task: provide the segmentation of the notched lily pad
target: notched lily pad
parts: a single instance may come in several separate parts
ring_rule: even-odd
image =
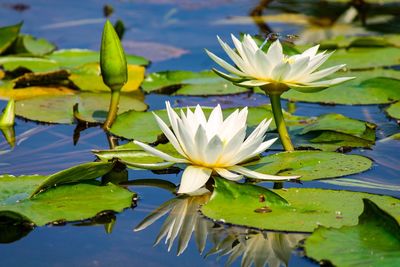
[[[260,202],[260,196],[263,195],[267,200],[271,191],[265,188],[253,185],[235,183],[219,178],[215,180],[215,188],[209,202],[202,206],[201,210],[204,215],[215,220],[222,222],[267,230],[271,230],[293,232],[311,232],[320,225],[327,227],[339,227],[345,225],[357,225],[357,218],[361,213],[363,208],[362,199],[366,198],[376,203],[383,209],[391,213],[396,220],[400,221],[400,200],[392,197],[357,192],[330,190],[318,189],[296,188],[271,190],[286,200],[289,204],[278,202],[272,203]],[[254,212],[257,209],[262,208],[266,206],[272,211],[265,213]]]
[[[385,211],[369,199],[364,199],[364,211],[359,217],[358,225],[352,226],[344,226],[338,229],[334,228],[320,227],[309,237],[306,239],[305,248],[307,256],[319,261],[329,261],[336,266],[400,266],[400,227],[398,221]]]
[[[13,45],[13,52],[16,54],[24,54],[36,56],[43,56],[49,54],[55,50],[56,46],[50,42],[45,39],[38,39],[30,35],[20,35],[16,40],[14,44]]]
[[[248,92],[249,89],[233,85],[232,83],[221,78],[211,71],[194,72],[186,71],[164,71],[166,72],[150,73],[145,79],[142,85],[144,92],[149,93],[173,94],[178,95],[221,95],[234,94]]]
[[[277,175],[301,175],[301,180],[306,181],[320,179],[325,179],[344,176],[364,172],[372,167],[372,161],[365,157],[357,155],[347,155],[333,152],[311,151],[296,151],[292,152],[286,152],[273,154],[262,158],[258,161],[248,163],[247,167],[255,171],[268,174]]]
[[[127,190],[111,184],[104,186],[100,186],[98,182],[63,185],[52,189],[40,194],[33,199],[29,199],[29,197],[38,185],[44,181],[47,177],[38,175],[28,176],[23,176],[17,177],[5,175],[0,176],[0,186],[5,189],[0,191],[0,214],[3,212],[14,212],[28,219],[36,225],[41,226],[54,221],[75,221],[90,218],[102,211],[109,210],[119,212],[126,208],[130,207],[132,203],[132,198],[135,194]]]

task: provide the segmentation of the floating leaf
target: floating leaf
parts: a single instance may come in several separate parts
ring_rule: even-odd
[[[382,67],[392,66],[400,64],[400,48],[395,47],[373,48],[364,48],[354,47],[347,49],[340,49],[335,51],[335,52],[324,65],[326,67],[338,65],[345,63],[348,69],[364,69]]]
[[[60,67],[58,63],[54,60],[43,58],[27,57],[7,56],[5,57],[0,57],[0,64],[5,70],[9,71],[13,71],[20,67],[25,68],[34,72],[41,72],[52,71],[60,69]]]
[[[310,151],[296,151],[292,152],[286,152],[273,154],[262,158],[258,161],[252,162],[247,164],[247,167],[255,171],[273,175],[301,175],[301,180],[306,181],[318,179],[324,179],[344,176],[365,171],[371,168],[372,164],[371,160],[365,157],[357,155],[348,155],[332,152]]]
[[[0,99],[11,99],[20,100],[38,97],[45,96],[58,96],[75,95],[78,91],[62,86],[34,86],[16,89],[8,88],[4,88],[0,86]],[[9,84],[12,86],[14,83]]]
[[[160,93],[169,94],[173,93],[177,95],[219,95],[243,93],[249,91],[248,89],[236,86],[229,82],[221,78],[212,72],[210,71],[195,72],[185,71],[164,71],[166,72],[150,73],[145,79],[142,85],[144,92],[149,93]]]
[[[37,225],[41,226],[54,221],[75,221],[90,218],[102,211],[109,210],[119,212],[131,206],[133,193],[112,184],[104,186],[100,186],[96,183],[83,183],[71,185],[63,185],[47,191],[30,200],[29,196],[35,189],[46,177],[37,175],[16,177],[15,176],[0,176],[0,187],[8,189],[0,191],[0,214],[4,212],[13,212],[25,217]]]
[[[61,67],[68,68],[76,67],[88,63],[99,62],[100,58],[99,52],[90,50],[82,49],[65,49],[61,50],[58,50],[46,57],[57,62]],[[149,64],[148,60],[142,57],[133,55],[126,55],[127,63],[134,65],[141,65],[145,66]]]
[[[53,96],[43,96],[22,100],[16,102],[16,114],[27,119],[44,122],[53,123],[65,123],[69,124],[74,122],[73,106],[78,103],[79,118],[88,122],[100,122],[104,121],[107,115],[110,98],[111,97],[109,93],[80,93],[75,95]],[[133,110],[143,111],[147,109],[147,105],[143,101],[140,95],[134,94],[121,94],[121,97],[119,107],[119,113],[122,113],[128,110],[135,109]]]
[[[362,199],[366,198],[378,203],[385,211],[390,211],[398,222],[400,219],[400,200],[392,197],[356,192],[331,190],[300,188],[296,188],[273,190],[273,192],[278,194],[285,199],[289,204],[278,202],[271,203],[271,190],[258,186],[246,184],[239,184],[219,178],[215,180],[215,188],[213,194],[208,203],[202,206],[201,210],[204,215],[215,220],[227,223],[262,229],[293,232],[311,232],[320,225],[328,227],[339,227],[343,225],[355,225],[357,222],[357,217],[362,211]]]
[[[56,46],[45,39],[37,39],[34,37],[30,35],[20,35],[17,39],[13,47],[14,53],[19,54],[29,54],[35,56],[43,56],[52,52],[56,49]]]
[[[364,211],[359,217],[358,225],[352,226],[344,226],[338,229],[334,228],[319,227],[311,236],[306,239],[305,248],[307,256],[319,261],[322,260],[329,261],[336,266],[400,266],[400,227],[398,221],[370,200],[364,198]]]
[[[391,117],[397,119],[399,119],[400,121],[400,102],[397,102],[389,106],[386,110],[387,114]]]
[[[7,50],[17,38],[21,27],[22,26],[22,22],[17,24],[4,27],[1,27],[0,30],[0,54],[1,54]]]
[[[390,103],[397,100],[400,100],[400,80],[398,78],[400,74],[398,71],[390,70],[374,70],[376,71],[354,72],[346,73],[346,76],[354,76],[358,79],[337,86],[331,87],[319,92],[313,93],[302,93],[294,90],[290,90],[282,95],[283,98],[293,100],[291,101],[317,102],[327,104],[363,105],[368,104],[379,104]]]
[[[49,176],[39,184],[33,192],[30,197],[31,198],[40,193],[52,187],[58,186],[62,184],[70,183],[74,183],[86,180],[90,180],[98,178],[106,174],[112,170],[114,163],[108,162],[91,162],[72,167],[68,169],[58,172]]]
[[[94,92],[101,91],[105,91],[109,92],[110,90],[103,82],[101,75],[99,63],[88,63],[81,66],[71,69],[71,74],[69,78],[80,90],[85,91],[90,91]],[[132,65],[128,65],[128,80],[126,84],[122,87],[122,92],[128,92],[137,90],[142,82],[144,78],[145,68],[142,66]]]

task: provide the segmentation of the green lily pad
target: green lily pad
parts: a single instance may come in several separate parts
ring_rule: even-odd
[[[372,104],[381,104],[390,103],[397,100],[400,100],[400,80],[391,77],[399,77],[400,73],[397,71],[393,71],[389,71],[369,72],[350,72],[343,76],[355,76],[361,74],[356,80],[344,83],[344,84],[328,88],[322,91],[314,93],[302,93],[294,90],[290,90],[281,95],[285,99],[289,99],[292,101],[315,102],[327,104],[363,105]],[[365,80],[364,76],[368,74],[375,76],[374,78]],[[383,76],[390,76],[388,77],[381,77]]]
[[[99,52],[90,50],[82,49],[65,49],[61,50],[58,50],[51,54],[47,56],[48,59],[56,61],[61,67],[66,68],[70,68],[79,66],[88,63],[99,62],[100,58]],[[127,64],[137,65],[141,65],[145,66],[149,64],[148,60],[142,57],[133,55],[126,55]]]
[[[301,135],[313,133],[313,134],[317,133],[319,135],[309,140],[312,144],[319,143],[333,143],[336,145],[339,143],[344,146],[348,145],[352,147],[355,145],[366,147],[375,143],[375,131],[376,125],[363,121],[352,119],[339,114],[324,114],[326,115],[319,116],[317,120],[303,128],[300,133]]]
[[[43,72],[52,71],[60,69],[60,68],[59,64],[55,61],[50,59],[43,58],[27,57],[7,56],[5,57],[0,57],[0,66],[3,66],[4,69],[8,71],[13,71],[21,67],[28,69],[34,72]]]
[[[320,225],[327,227],[339,227],[345,225],[357,225],[357,218],[361,213],[363,208],[362,199],[367,198],[376,203],[395,217],[398,222],[400,219],[400,200],[392,197],[357,192],[330,190],[319,189],[297,188],[274,190],[272,191],[288,201],[288,204],[281,202],[275,201],[276,197],[271,195],[271,190],[254,185],[234,183],[218,177],[215,181],[215,189],[208,203],[202,206],[201,210],[204,215],[215,220],[226,223],[262,229],[293,232],[311,232]]]
[[[42,183],[46,178],[45,176],[23,176],[17,177],[4,175],[6,176],[0,176],[0,186],[7,189],[0,192],[0,214],[4,212],[13,212],[25,217],[35,224],[41,226],[54,221],[75,221],[90,218],[102,211],[109,210],[119,212],[131,206],[134,193],[109,183],[105,186],[99,186],[98,183],[84,183],[69,185],[63,185],[47,191],[42,194],[37,195],[34,199],[29,199],[29,197],[38,185]]]
[[[30,197],[32,197],[52,187],[58,186],[62,184],[71,183],[82,181],[95,179],[106,174],[112,170],[114,163],[108,162],[91,162],[89,163],[81,164],[65,170],[58,172],[47,177],[33,192]]]
[[[113,124],[110,130],[113,134],[129,139],[134,139],[150,143],[156,142],[158,138],[162,137],[162,133],[152,113],[146,112],[129,111],[118,116],[116,120]],[[269,105],[258,107],[249,107],[248,110],[249,110],[247,123],[249,127],[253,127],[259,124],[262,120],[266,118],[268,119],[273,117],[272,111]],[[302,125],[306,122],[306,117],[295,116],[285,112],[284,114],[287,125],[291,126]],[[157,110],[153,112],[159,116],[168,124],[168,118],[166,110]],[[222,111],[225,117],[236,109],[230,108]],[[211,108],[203,108],[203,110],[207,116],[211,113]],[[272,122],[270,126],[270,130],[276,129],[274,122]]]
[[[400,102],[397,102],[389,106],[386,110],[387,114],[391,117],[397,119],[399,119],[400,121]]]
[[[34,37],[30,35],[20,35],[17,39],[13,47],[14,52],[18,54],[29,54],[35,56],[43,56],[52,52],[56,49],[56,46],[50,42],[45,39],[37,39]]]
[[[0,54],[1,54],[9,48],[17,38],[19,34],[21,26],[22,26],[22,22],[17,24],[4,27],[1,27],[0,30]]]
[[[335,52],[329,59],[324,66],[328,67],[345,63],[348,69],[364,69],[382,67],[392,66],[400,64],[400,48],[395,47],[373,48],[368,48],[352,47],[348,49],[340,49],[335,51]]]
[[[357,155],[347,155],[333,152],[311,151],[295,151],[293,152],[288,152],[278,153],[266,156],[257,161],[248,163],[247,167],[255,171],[268,174],[277,175],[301,175],[301,180],[306,181],[320,179],[334,178],[362,172],[372,168],[372,161],[365,157]]]
[[[311,236],[306,239],[305,246],[307,256],[319,261],[330,261],[333,265],[338,266],[400,266],[400,227],[398,221],[370,200],[364,198],[364,211],[359,217],[358,225],[354,226],[344,226],[338,229],[333,228],[319,227]]]
[[[145,79],[142,85],[143,91],[147,93],[156,93],[169,94],[173,93],[176,95],[219,95],[234,94],[246,92],[250,90],[245,88],[236,86],[230,82],[223,79],[211,71],[194,72],[186,71],[164,71],[166,72],[150,73]]]
[[[51,123],[60,123],[69,124],[74,122],[74,115],[73,108],[75,104],[78,104],[79,118],[88,122],[101,122],[105,120],[108,110],[110,98],[111,97],[110,93],[87,93],[89,92],[73,95],[51,96],[39,96],[34,98],[21,100],[16,102],[16,115],[17,115],[30,120]],[[147,106],[140,97],[134,94],[130,94],[122,93],[119,106],[119,114],[132,109],[140,111],[146,110]]]

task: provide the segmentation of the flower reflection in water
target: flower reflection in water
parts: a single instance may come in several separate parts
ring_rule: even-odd
[[[181,255],[187,247],[193,232],[199,252],[202,253],[204,250],[209,229],[215,224],[208,220],[204,219],[198,211],[200,206],[209,200],[211,193],[206,189],[202,188],[189,195],[182,195],[172,199],[164,203],[147,216],[134,230],[135,231],[143,230],[152,224],[167,213],[170,213],[163,224],[154,244],[156,245],[165,237],[165,242],[168,246],[168,252],[172,247],[173,243],[177,238],[178,244],[177,255]]]
[[[277,267],[283,265],[287,266],[293,249],[297,246],[298,242],[307,236],[303,234],[288,234],[272,232],[267,232],[239,227],[227,227],[211,221],[203,217],[199,211],[200,206],[206,203],[209,199],[212,193],[207,190],[202,188],[191,195],[181,195],[164,203],[148,215],[134,230],[140,231],[145,229],[163,216],[168,214],[155,241],[155,246],[164,238],[170,252],[175,241],[177,241],[177,255],[182,254],[187,248],[192,235],[194,232],[194,238],[200,255],[205,250],[207,239],[214,245],[205,256],[216,255],[220,257],[227,256],[226,266],[233,264],[241,255],[241,266],[264,266]]]

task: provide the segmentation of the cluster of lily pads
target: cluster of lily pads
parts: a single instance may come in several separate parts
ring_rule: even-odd
[[[9,131],[15,116],[38,122],[103,126],[107,133],[133,141],[110,149],[93,151],[99,161],[83,164],[48,176],[32,175],[21,176],[1,175],[0,216],[19,223],[41,226],[51,223],[86,220],[106,210],[118,212],[131,206],[137,196],[120,185],[147,183],[139,178],[127,182],[120,163],[129,168],[171,171],[185,169],[178,193],[183,193],[164,204],[146,218],[135,230],[142,230],[172,209],[156,241],[166,237],[170,249],[177,237],[179,244],[178,255],[185,250],[193,231],[200,253],[204,250],[207,234],[214,235],[215,245],[208,254],[230,255],[228,263],[243,255],[242,265],[259,264],[271,261],[264,253],[267,248],[274,259],[287,264],[291,249],[301,240],[306,238],[304,246],[306,255],[316,260],[329,260],[339,266],[352,266],[362,259],[372,264],[394,264],[400,260],[400,201],[394,197],[355,192],[309,188],[293,185],[287,190],[281,182],[290,179],[303,182],[341,177],[366,171],[372,167],[372,160],[361,155],[337,153],[355,148],[372,148],[375,143],[377,125],[338,114],[327,114],[316,117],[297,116],[281,109],[279,98],[328,104],[392,104],[386,109],[389,117],[400,119],[400,83],[397,66],[400,60],[399,38],[361,37],[322,43],[319,49],[337,49],[324,66],[332,67],[319,78],[332,74],[328,83],[296,82],[290,80],[290,65],[302,55],[307,56],[295,71],[299,71],[316,57],[325,57],[324,53],[317,53],[318,47],[296,46],[289,44],[262,40],[246,35],[240,47],[235,39],[236,50],[229,50],[236,67],[228,66],[214,55],[209,55],[237,77],[215,71],[192,72],[186,71],[171,71],[145,74],[146,59],[130,55],[125,56],[110,23],[105,26],[101,53],[87,50],[57,50],[48,42],[19,34],[21,24],[0,28],[0,97],[11,101],[0,122],[0,128],[12,146],[15,142]],[[241,110],[206,107],[187,108],[186,112],[169,106],[164,110],[147,111],[144,94],[156,94],[202,96],[236,94],[240,93],[267,93],[271,98],[272,105],[249,107]],[[259,57],[268,59],[279,54],[281,63],[269,77],[259,77],[256,69],[246,73],[244,69],[251,69],[253,65],[268,67],[266,62],[252,62]],[[219,231],[215,223],[248,227],[231,233]],[[259,185],[260,179],[278,181],[273,190]],[[293,240],[279,233],[270,233],[263,230],[298,233]],[[280,135],[282,142],[263,141],[266,134],[271,137]],[[287,90],[291,87],[322,91],[312,93]],[[342,81],[344,76],[357,78],[331,88],[325,88]],[[163,182],[163,186],[176,193],[176,186]],[[265,154],[267,148],[284,152]],[[279,97],[274,100],[272,95],[279,89]],[[13,238],[5,236],[3,242],[11,242]],[[346,62],[346,71],[334,72],[342,68]],[[247,177],[244,183],[237,183],[243,176]],[[283,253],[276,247],[286,247]],[[253,130],[246,136],[247,127]]]

